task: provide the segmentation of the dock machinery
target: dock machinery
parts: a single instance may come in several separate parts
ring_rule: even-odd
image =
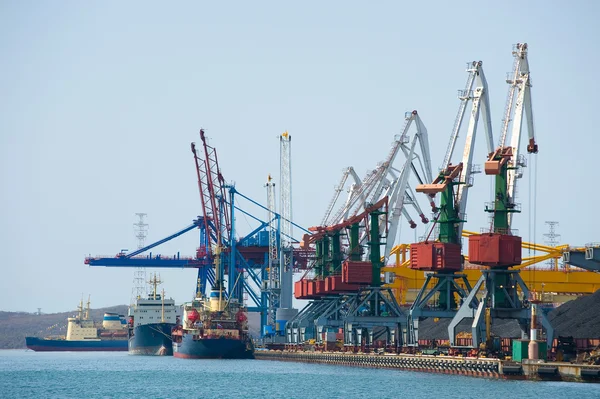
[[[482,343],[490,344],[491,334],[491,324],[494,319],[516,319],[521,327],[523,339],[528,337],[531,315],[529,290],[520,275],[520,270],[512,268],[521,264],[521,239],[511,228],[512,214],[520,212],[520,207],[515,201],[515,196],[518,178],[522,177],[522,168],[526,166],[525,156],[519,155],[523,117],[526,116],[529,136],[527,152],[534,155],[539,151],[535,139],[531,98],[531,79],[527,55],[528,47],[526,43],[519,43],[513,48],[514,67],[507,81],[509,88],[499,145],[496,150],[491,151],[484,168],[487,175],[495,176],[494,201],[485,205],[485,211],[491,214],[492,224],[485,233],[470,235],[469,240],[469,263],[488,266],[490,268],[481,270],[481,276],[463,303],[448,327],[451,346],[456,346],[456,328],[460,322],[466,318],[473,318],[472,327],[472,347],[479,348]],[[541,313],[539,317],[546,332],[548,347],[553,343],[553,329],[545,315]],[[505,145],[510,125],[512,129],[510,146]],[[476,296],[483,287],[483,295],[480,301]]]
[[[463,268],[463,258],[461,252],[462,229],[466,218],[466,209],[468,192],[473,183],[473,174],[479,172],[472,164],[474,143],[480,114],[482,114],[489,152],[491,152],[493,144],[487,83],[484,74],[481,61],[468,63],[468,77],[465,89],[459,92],[460,106],[452,131],[449,144],[438,177],[430,184],[421,184],[416,187],[416,191],[427,194],[430,198],[432,209],[435,215],[434,224],[425,241],[411,244],[410,249],[411,269],[427,272],[425,281],[409,311],[407,345],[418,346],[419,334],[419,321],[426,317],[445,318],[453,318],[458,310],[459,302],[468,295],[471,288],[466,276],[460,273]],[[472,105],[462,160],[458,165],[452,165],[451,161],[460,129],[469,103]],[[434,201],[437,194],[441,195],[439,207]],[[431,281],[433,288],[428,288]]]
[[[335,190],[333,199],[328,205],[322,225],[313,229],[316,235],[304,243],[316,247],[316,256],[311,273],[295,284],[295,296],[299,299],[311,299],[310,303],[288,324],[288,343],[297,344],[320,336],[316,333],[344,326],[347,320],[355,320],[347,326],[357,341],[358,330],[364,318],[356,312],[364,312],[361,306],[356,307],[356,301],[387,301],[388,314],[394,314],[405,322],[406,318],[394,304],[395,300],[387,288],[381,286],[380,269],[374,281],[371,272],[378,268],[372,260],[374,251],[380,252],[379,245],[374,244],[376,239],[383,245],[382,238],[386,237],[384,259],[377,255],[377,264],[383,264],[399,230],[398,221],[401,214],[405,214],[412,228],[417,226],[406,209],[406,205],[412,205],[424,224],[428,221],[416,202],[411,201],[415,196],[409,184],[409,176],[416,176],[418,182],[432,178],[427,131],[417,112],[413,111],[405,113],[405,122],[401,134],[396,136],[387,157],[361,180],[351,167],[346,169],[339,186]],[[370,207],[385,200],[390,206],[385,218],[380,214],[377,236],[366,226],[360,226],[358,216],[367,217]],[[335,213],[332,212],[349,176],[355,180],[350,187],[348,197]],[[382,325],[394,321],[388,315],[379,321]],[[371,315],[370,323],[374,326],[381,315]],[[408,136],[411,126],[415,126],[416,132],[410,141]],[[394,342],[400,342],[399,333],[394,329]],[[388,337],[391,341],[391,327],[387,325]],[[352,269],[344,278],[344,270]],[[376,280],[378,284],[372,288],[368,288]],[[372,334],[366,334],[372,340]]]
[[[322,222],[323,226],[340,223],[365,209],[365,204],[372,204],[387,196],[389,200],[390,213],[387,225],[386,247],[383,255],[386,261],[400,232],[399,219],[403,215],[411,228],[416,228],[417,224],[411,214],[410,207],[418,215],[418,219],[424,224],[430,223],[416,199],[416,195],[410,184],[410,177],[414,178],[418,184],[432,180],[431,160],[429,148],[429,142],[427,130],[417,111],[405,112],[404,117],[405,121],[400,135],[396,135],[386,158],[377,164],[377,167],[367,173],[361,181],[352,167],[346,169],[339,184],[334,191],[334,195],[328,206]],[[349,188],[349,193],[344,203],[333,214],[332,211],[349,176],[353,176],[354,182]],[[365,232],[360,237],[361,244],[365,244],[368,238]],[[413,125],[416,130],[412,140],[408,137]],[[404,154],[404,160],[397,166],[400,153]],[[380,232],[385,228],[381,225]]]

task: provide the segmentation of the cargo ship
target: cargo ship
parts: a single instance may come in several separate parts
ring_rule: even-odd
[[[26,344],[27,348],[35,351],[128,351],[127,340],[127,323],[124,316],[113,313],[105,313],[100,327],[98,327],[90,317],[90,301],[88,298],[86,311],[84,311],[82,299],[78,307],[78,314],[68,318],[67,332],[66,336],[41,338],[35,337],[26,337]]]
[[[130,354],[137,355],[148,355],[173,356],[173,350],[171,333],[174,327],[178,324],[179,320],[177,309],[174,299],[166,299],[164,293],[163,289],[161,293],[157,293],[157,286],[163,282],[155,275],[148,283],[153,286],[152,293],[145,299],[138,297],[135,304],[129,307],[129,330],[128,349]]]
[[[227,300],[221,283],[217,281],[210,293],[210,297],[197,296],[193,301],[183,304],[183,317],[182,324],[177,326],[173,331],[173,356],[179,358],[204,359],[254,359],[254,346],[248,331],[247,310],[236,300],[232,298]]]

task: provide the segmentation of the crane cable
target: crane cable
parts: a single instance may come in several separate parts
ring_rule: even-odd
[[[536,238],[537,209],[537,174],[538,170],[537,165],[537,157],[533,157],[533,163],[531,163],[531,154],[529,154],[529,165],[532,165],[529,169],[529,215],[529,232],[530,240],[533,244],[533,256],[535,257],[537,253]],[[535,272],[538,267],[533,266],[531,270],[529,282],[530,286],[535,282]],[[530,245],[528,255],[531,256],[532,249]],[[531,235],[533,229],[533,237]],[[533,174],[533,182],[532,179],[532,172]]]
[[[534,167],[533,175],[534,173],[533,190],[533,204],[534,208],[533,213],[533,237],[534,241],[533,242],[536,249],[534,249],[534,257],[537,253],[537,244],[536,240],[537,238],[536,234],[537,224],[537,170],[538,172],[537,163],[537,157],[533,157],[534,161],[533,163]],[[534,271],[535,274],[535,268]]]
[[[532,239],[532,229],[533,231],[532,221],[533,217],[532,216],[533,212],[532,205],[533,201],[532,184],[532,170],[533,166],[531,162],[531,154],[528,154],[528,165],[532,166],[528,170],[528,192],[529,190],[528,197],[528,231],[529,241],[534,243],[534,239]],[[532,276],[535,272],[535,265],[532,269],[532,273],[529,274],[529,278],[528,285],[531,286],[532,282]],[[532,249],[531,244],[528,249],[528,257],[531,257]]]

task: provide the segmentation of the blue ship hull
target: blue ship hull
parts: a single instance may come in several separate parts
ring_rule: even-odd
[[[26,337],[26,347],[35,351],[128,351],[128,343],[126,338],[118,340],[110,339],[111,340],[83,341],[72,341],[53,339],[43,339],[35,337]]]
[[[153,323],[137,326],[130,330],[129,344],[129,353],[136,355],[146,355],[173,356],[173,351],[171,332],[172,328],[175,327],[175,323]]]
[[[173,341],[173,356],[179,358],[204,359],[254,359],[254,349],[251,341],[247,340],[220,338],[211,338],[193,339],[193,334],[184,334],[181,337],[181,342]]]

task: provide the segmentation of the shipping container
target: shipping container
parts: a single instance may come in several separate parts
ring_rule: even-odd
[[[491,233],[479,235],[473,235],[469,237],[469,262],[475,264],[493,267],[502,267],[521,264],[522,259],[521,252],[521,237],[503,234]]]
[[[410,269],[429,271],[457,271],[462,269],[462,262],[461,248],[460,244],[435,242],[423,242],[412,244],[410,248]]]

